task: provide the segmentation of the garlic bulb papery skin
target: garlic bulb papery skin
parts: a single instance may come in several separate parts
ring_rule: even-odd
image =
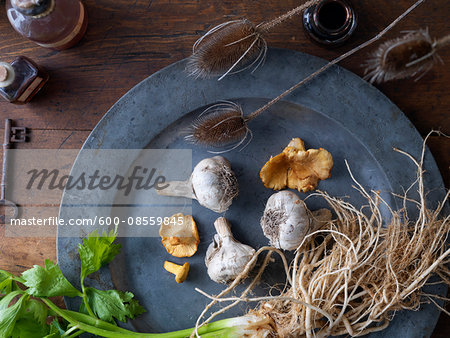
[[[296,250],[307,234],[315,231],[331,220],[331,212],[327,209],[323,209],[313,212],[309,211],[305,203],[294,193],[290,191],[281,191],[270,196],[267,202],[263,216],[261,219],[261,226],[266,237],[270,240],[270,244],[277,248],[287,250]]]
[[[255,252],[253,248],[247,245],[241,243],[234,238],[230,228],[230,224],[226,218],[222,217],[216,220],[214,224],[217,234],[214,235],[213,241],[208,248],[206,253],[205,262],[208,272],[209,277],[214,281],[218,283],[226,283],[235,279],[245,268],[248,263],[252,258]]]
[[[239,191],[237,180],[228,160],[221,156],[216,156],[211,158],[205,159],[198,163],[193,172],[191,178],[194,194],[201,205],[218,213],[221,213],[225,211],[231,206],[233,198],[237,196]]]
[[[237,196],[239,191],[237,180],[228,160],[221,156],[216,156],[211,158],[207,158],[199,162],[195,167],[189,180],[185,181],[178,181],[168,182],[169,186],[162,190],[158,190],[158,194],[168,196],[173,196],[190,198],[195,199],[203,206],[218,213],[222,213],[228,209],[232,203],[233,198]]]

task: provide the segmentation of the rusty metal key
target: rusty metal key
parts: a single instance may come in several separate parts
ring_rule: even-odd
[[[26,142],[26,128],[22,127],[11,127],[11,119],[6,119],[5,122],[4,138],[3,149],[3,157],[2,174],[0,196],[0,204],[3,208],[3,212],[0,216],[0,224],[7,224],[12,219],[17,218],[19,211],[18,206],[13,202],[6,200],[7,173],[8,165],[8,151],[11,147],[12,143],[21,142]]]

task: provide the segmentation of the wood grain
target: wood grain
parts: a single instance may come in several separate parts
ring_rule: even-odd
[[[56,242],[55,237],[32,238],[16,237],[6,237],[3,225],[0,229],[0,268],[11,272],[17,274],[27,269],[35,264],[43,264],[45,259],[50,259],[56,261]],[[81,147],[89,133],[85,131],[44,130],[37,130],[33,129],[29,135],[30,142],[18,144],[16,148],[21,149],[77,149]]]
[[[76,48],[60,52],[45,49],[37,46],[18,35],[8,23],[4,7],[4,1],[0,1],[0,61],[10,61],[17,55],[29,56],[50,71],[51,80],[43,91],[27,106],[16,106],[0,101],[0,121],[10,117],[19,125],[32,128],[31,142],[19,146],[30,148],[80,148],[90,131],[114,102],[136,84],[159,69],[190,55],[192,44],[207,30],[224,21],[245,17],[256,23],[268,20],[300,4],[298,0],[237,1],[159,0],[86,0],[90,21],[87,34]],[[437,129],[450,135],[450,96],[448,96],[450,47],[439,53],[445,64],[439,64],[419,81],[402,80],[376,86],[401,109],[423,136],[433,129]],[[359,19],[359,25],[355,34],[348,43],[337,49],[326,49],[310,41],[303,32],[301,18],[297,17],[277,27],[266,36],[270,46],[297,50],[330,60],[373,36],[404,10],[412,4],[415,0],[353,0]],[[42,264],[44,258],[56,259],[55,242],[54,238],[5,238],[0,228],[0,268],[18,273],[35,264]],[[449,33],[450,6],[445,1],[429,0],[423,4],[388,34],[387,38],[397,37],[402,31],[428,28],[432,37],[439,37]],[[450,139],[442,137],[431,137],[429,146],[438,164],[447,186],[450,187]],[[364,75],[363,64],[376,45],[374,45],[345,60],[341,65],[360,76]],[[440,321],[435,337],[439,337],[450,329],[447,317]]]

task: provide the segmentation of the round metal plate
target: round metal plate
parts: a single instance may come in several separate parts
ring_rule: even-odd
[[[355,75],[339,67],[333,67],[270,109],[250,124],[255,138],[245,149],[224,154],[230,161],[240,184],[240,194],[226,215],[238,240],[257,248],[267,244],[259,225],[265,202],[272,192],[264,187],[259,179],[259,170],[271,155],[278,154],[293,137],[301,137],[309,148],[323,147],[331,152],[335,163],[331,178],[320,183],[319,188],[335,196],[347,196],[352,203],[360,204],[364,201],[351,187],[351,180],[345,166],[347,160],[356,178],[366,188],[381,191],[385,199],[394,205],[398,202],[391,198],[390,191],[400,193],[414,181],[415,167],[405,156],[393,151],[393,146],[402,149],[417,157],[422,149],[422,139],[414,127],[398,108],[376,89]],[[194,165],[203,158],[213,156],[204,149],[186,144],[179,133],[206,107],[220,100],[229,100],[240,103],[246,113],[251,112],[324,64],[324,60],[305,54],[288,50],[270,49],[264,66],[252,74],[242,73],[228,77],[219,82],[215,80],[198,80],[185,76],[185,60],[174,64],[149,77],[131,90],[115,104],[94,129],[82,149],[119,149],[170,148],[175,149],[192,148]],[[123,245],[122,253],[107,267],[101,270],[89,283],[104,289],[116,288],[133,292],[148,312],[124,326],[143,332],[162,332],[191,327],[208,300],[193,290],[198,287],[209,293],[218,293],[223,287],[209,280],[203,261],[206,249],[214,233],[213,221],[219,216],[193,202],[193,215],[198,224],[201,240],[198,253],[190,259],[177,259],[167,254],[158,238],[120,238]],[[398,313],[389,328],[370,337],[422,337],[431,335],[440,311],[427,303],[418,311],[405,311]],[[75,286],[79,283],[79,263],[77,248],[80,238],[58,237],[58,262],[63,272]],[[431,154],[427,152],[425,166],[427,170],[426,182],[428,189],[433,190],[429,203],[435,203],[443,194],[444,188],[440,174]],[[172,277],[161,268],[164,260],[179,262],[189,261],[192,267],[189,278],[185,283],[177,286]],[[283,281],[281,268],[272,263],[256,293],[268,292],[268,283]],[[249,305],[244,305],[229,312],[226,316],[241,315]],[[324,206],[322,200],[310,199],[307,204],[313,209]],[[71,218],[72,208],[61,207],[60,217]],[[72,299],[65,299],[69,309],[77,309],[78,303]],[[429,291],[444,294],[446,289],[434,285]],[[95,208],[91,208],[84,217],[95,216]],[[97,203],[101,205],[105,201],[99,195]]]

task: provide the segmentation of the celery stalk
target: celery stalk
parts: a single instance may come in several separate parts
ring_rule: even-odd
[[[189,337],[193,331],[193,328],[165,333],[139,333],[124,329],[117,326],[81,313],[61,309],[48,299],[42,298],[42,301],[52,310],[71,324],[77,326],[80,330],[106,338],[126,338],[131,337],[154,338],[178,338]],[[198,329],[199,335],[206,337],[235,337],[240,328],[249,322],[245,320],[240,320],[246,317],[236,317],[222,320],[205,325]]]

